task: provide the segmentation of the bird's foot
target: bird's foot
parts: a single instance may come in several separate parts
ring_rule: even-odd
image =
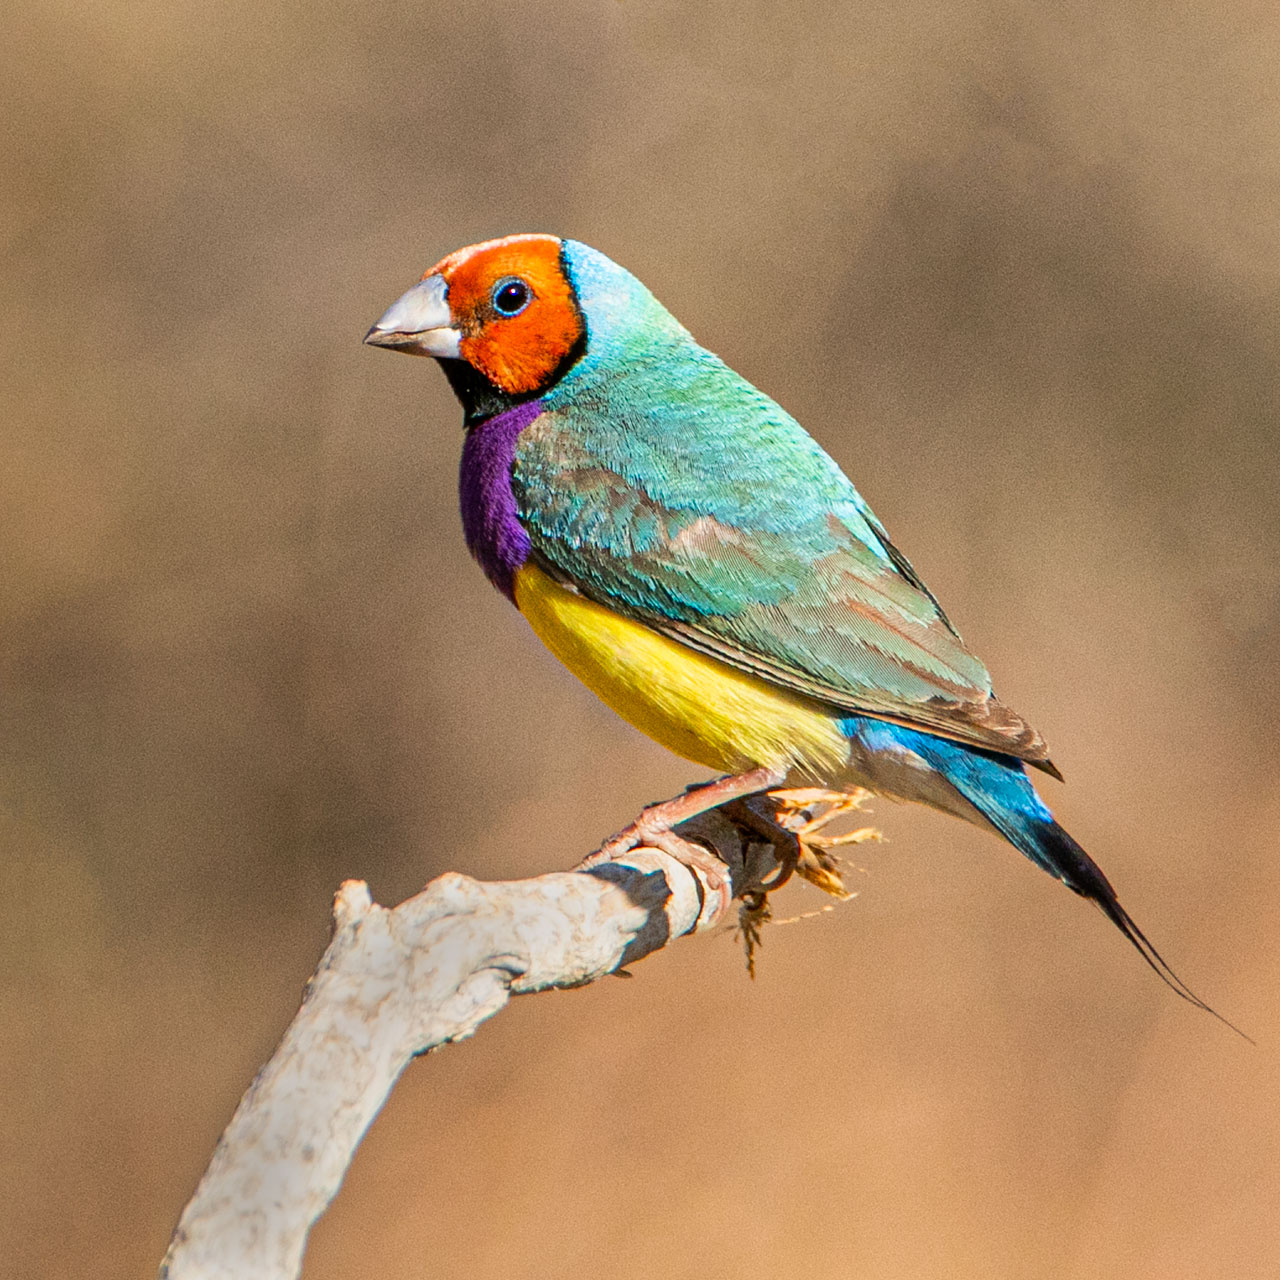
[[[650,846],[668,851],[672,840],[685,845],[691,844],[675,836],[673,828],[678,822],[686,820],[684,815],[677,816],[669,813],[668,806],[677,802],[670,801],[645,808],[634,821],[612,836],[584,861],[583,866],[592,866],[622,855],[639,846]]]
[[[661,850],[697,874],[706,892],[720,899],[717,912],[727,910],[732,900],[733,890],[729,868],[706,847],[695,841],[684,839],[662,820],[662,814],[653,815],[664,806],[659,805],[643,811],[637,820],[612,837],[580,864],[580,869],[593,867],[642,846]]]
[[[588,868],[624,854],[641,845],[660,849],[697,873],[708,891],[721,897],[721,906],[726,909],[734,896],[730,868],[702,845],[677,835],[675,828],[693,817],[753,793],[764,791],[782,780],[783,772],[777,769],[760,768],[688,788],[682,795],[644,809],[636,820],[606,841],[580,865]]]
[[[783,775],[780,769],[760,768],[737,775],[731,775],[688,788],[682,795],[645,808],[635,821],[607,840],[584,864],[590,866],[620,855],[639,845],[649,845],[665,849],[670,837],[687,847],[691,843],[674,836],[674,828],[693,817],[746,795],[766,790],[780,781]]]

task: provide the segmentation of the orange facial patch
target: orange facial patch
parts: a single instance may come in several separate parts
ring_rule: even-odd
[[[561,240],[551,235],[523,234],[470,246],[445,257],[423,277],[440,274],[448,284],[448,300],[455,327],[461,332],[460,355],[501,389],[516,396],[537,391],[549,381],[583,334],[583,323],[573,293],[560,265]],[[508,281],[524,283],[530,298],[517,315],[502,315],[494,303],[495,286]]]

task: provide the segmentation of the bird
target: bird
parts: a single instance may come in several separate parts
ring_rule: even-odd
[[[788,412],[701,345],[634,275],[584,242],[529,232],[474,244],[445,256],[389,307],[364,337],[367,344],[437,360],[464,412],[459,488],[463,533],[472,556],[554,656],[622,718],[678,755],[717,772],[720,778],[647,810],[603,848],[613,853],[644,841],[690,858],[673,827],[697,812],[790,787],[812,784],[837,792],[861,789],[897,800],[919,802],[993,832],[1106,915],[1163,981],[1184,999],[1226,1022],[1175,974],[1127,912],[1101,869],[1053,815],[1031,781],[1030,770],[1061,780],[1042,736],[995,695],[989,673],[838,464]]]

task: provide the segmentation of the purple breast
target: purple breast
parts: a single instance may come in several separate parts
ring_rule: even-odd
[[[518,405],[479,424],[467,433],[462,452],[459,489],[463,527],[468,547],[492,583],[514,602],[514,575],[528,557],[531,543],[519,521],[512,486],[512,470],[518,437],[543,411],[540,400]]]

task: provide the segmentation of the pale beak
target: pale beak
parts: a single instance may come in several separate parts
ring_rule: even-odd
[[[402,351],[408,354],[431,356],[442,359],[458,359],[461,334],[452,326],[453,319],[447,300],[447,285],[442,276],[434,275],[424,279],[401,296],[383,315],[365,335],[364,343]]]

